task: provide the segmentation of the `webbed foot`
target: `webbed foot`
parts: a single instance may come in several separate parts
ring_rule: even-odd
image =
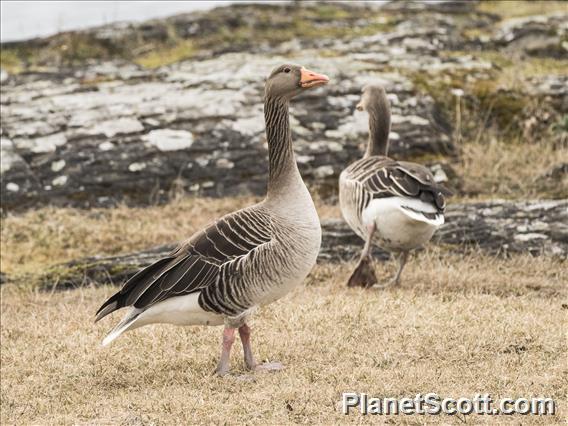
[[[372,262],[370,257],[364,257],[359,263],[351,275],[346,286],[351,287],[358,287],[358,286],[366,288],[372,287],[374,285],[378,283],[372,263]]]

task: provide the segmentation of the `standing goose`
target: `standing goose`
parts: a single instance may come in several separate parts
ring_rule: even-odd
[[[378,283],[371,262],[371,248],[373,244],[397,254],[399,265],[396,275],[387,285],[398,284],[410,250],[417,248],[429,241],[436,229],[444,223],[445,196],[451,195],[450,191],[435,183],[433,176],[427,168],[418,164],[394,160],[387,157],[388,152],[391,114],[389,102],[384,89],[379,86],[368,86],[363,91],[361,100],[357,106],[357,110],[366,110],[369,115],[369,137],[366,150],[363,158],[353,163],[341,173],[339,181],[340,208],[346,221],[353,231],[366,242],[358,264],[348,281],[348,286],[358,286],[369,287]]]
[[[321,241],[321,227],[314,204],[297,168],[292,145],[288,108],[291,99],[305,90],[328,83],[328,77],[294,65],[282,65],[273,71],[266,82],[264,106],[269,163],[268,189],[266,198],[260,203],[226,215],[192,236],[169,255],[140,271],[126,282],[121,290],[108,299],[97,312],[95,322],[123,307],[131,307],[125,317],[102,342],[106,345],[125,332],[151,323],[169,323],[179,325],[224,325],[221,356],[216,371],[220,376],[229,372],[229,356],[237,328],[243,345],[245,363],[249,369],[281,369],[279,363],[257,364],[252,353],[248,319],[257,308],[279,299],[303,281],[315,264]]]

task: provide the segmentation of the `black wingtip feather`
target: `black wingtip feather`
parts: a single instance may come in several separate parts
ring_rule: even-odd
[[[121,297],[120,291],[111,296],[107,301],[106,300],[96,313],[95,319],[94,321],[95,323],[116,310],[121,308],[120,303],[120,295]]]
[[[139,297],[139,292],[145,290],[149,284],[154,283],[164,271],[167,271],[169,266],[175,265],[177,263],[174,257],[169,256],[161,259],[141,270],[127,280],[122,289],[109,298],[99,309],[95,316],[95,323],[111,313],[117,310],[130,305]]]
[[[443,196],[449,197],[454,195],[454,192],[442,185],[437,185],[437,187],[436,188],[441,192]]]

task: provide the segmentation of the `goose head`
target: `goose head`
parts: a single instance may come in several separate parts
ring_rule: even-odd
[[[284,64],[274,69],[266,81],[265,93],[267,97],[278,97],[287,99],[291,99],[307,89],[321,86],[329,83],[329,78],[325,75],[308,70],[301,66],[292,64]]]
[[[368,85],[363,88],[361,98],[359,102],[356,106],[357,111],[366,111],[370,113],[375,112],[377,105],[385,102],[387,99],[386,91],[382,86],[378,85]]]

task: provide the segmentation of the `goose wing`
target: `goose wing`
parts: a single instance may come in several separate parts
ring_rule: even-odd
[[[355,163],[349,171],[349,178],[357,181],[372,198],[381,198],[395,196],[409,197],[432,203],[440,212],[444,211],[446,204],[445,197],[451,195],[451,191],[436,183],[432,174],[427,168],[418,164],[407,162],[398,162],[387,157],[377,156],[372,156]]]
[[[143,309],[170,297],[188,294],[205,288],[215,283],[219,278],[221,267],[225,264],[254,251],[260,246],[269,242],[272,237],[272,228],[269,213],[255,207],[241,210],[223,217],[196,234],[176,248],[173,252],[138,272],[125,283],[121,290],[107,300],[97,312],[95,322],[118,309],[127,306]]]

